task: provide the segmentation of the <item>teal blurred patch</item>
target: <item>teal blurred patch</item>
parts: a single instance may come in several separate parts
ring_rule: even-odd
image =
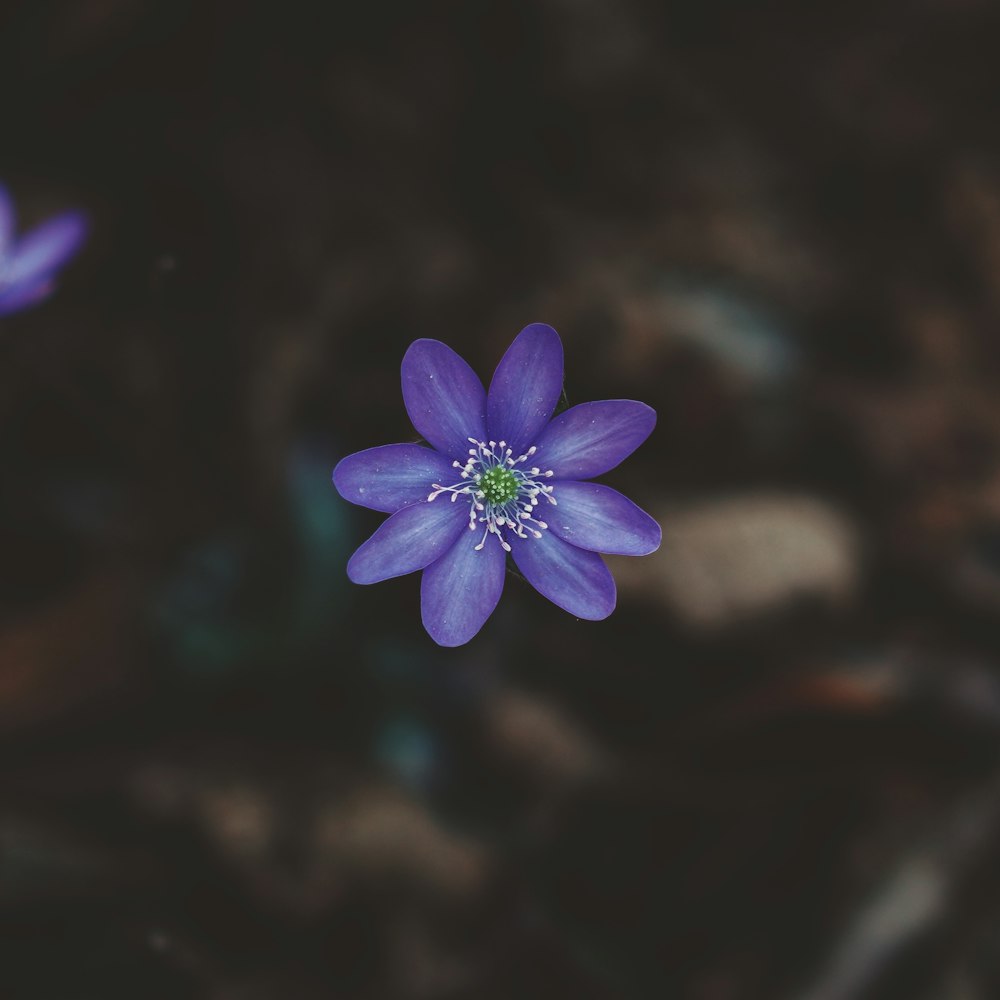
[[[693,345],[712,357],[722,366],[759,387],[780,386],[797,374],[800,366],[800,352],[787,327],[773,311],[730,287],[695,278],[673,277],[662,280],[661,312],[667,336]]]
[[[427,791],[432,784],[437,770],[437,752],[434,738],[429,728],[418,717],[400,714],[389,719],[380,726],[377,733],[375,752],[377,760],[405,786],[416,791]]]
[[[286,468],[286,515],[278,524],[243,524],[184,552],[173,574],[165,581],[153,610],[152,626],[174,666],[201,679],[223,678],[243,669],[273,666],[285,669],[334,635],[343,617],[343,607],[349,591],[343,568],[354,540],[349,512],[330,485],[330,461],[327,453],[303,447],[293,453]]]

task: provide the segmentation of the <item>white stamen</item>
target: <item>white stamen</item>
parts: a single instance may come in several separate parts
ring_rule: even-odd
[[[428,496],[428,503],[444,493],[449,493],[452,504],[461,496],[469,497],[469,529],[482,526],[483,536],[473,549],[482,551],[490,535],[495,535],[503,550],[510,553],[511,547],[504,535],[505,530],[522,539],[541,538],[541,530],[547,529],[547,523],[533,516],[542,496],[555,506],[554,486],[545,484],[540,480],[552,478],[555,472],[535,466],[530,468],[521,467],[538,449],[534,445],[516,457],[505,441],[480,441],[470,436],[469,457],[464,461],[454,461],[451,466],[459,471],[460,481],[450,485],[432,484],[433,491]]]

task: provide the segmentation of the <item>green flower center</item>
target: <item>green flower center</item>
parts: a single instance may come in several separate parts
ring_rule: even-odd
[[[504,505],[517,497],[520,486],[519,480],[511,470],[503,466],[498,465],[490,468],[482,474],[478,485],[488,503],[494,505]]]

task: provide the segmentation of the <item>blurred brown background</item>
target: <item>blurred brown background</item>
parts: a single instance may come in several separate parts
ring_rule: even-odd
[[[345,5],[132,0],[8,0],[0,12],[1,172],[28,223],[75,204],[91,213],[93,238],[50,303],[0,324],[0,994],[6,1000],[673,998],[680,1000],[990,1000],[1000,995],[1000,280],[1000,8],[983,0],[845,3],[606,0]],[[632,396],[658,409],[658,430],[630,461],[606,478],[662,520],[664,547],[646,560],[616,560],[620,609],[605,623],[576,622],[512,578],[499,611],[468,647],[442,651],[420,629],[416,579],[351,588],[343,565],[380,517],[340,501],[328,477],[347,452],[412,437],[399,394],[398,361],[413,338],[440,337],[486,377],[523,324],[551,322],[565,339],[569,401]]]

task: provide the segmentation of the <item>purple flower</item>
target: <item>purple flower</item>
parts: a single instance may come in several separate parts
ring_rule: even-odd
[[[15,211],[13,201],[5,188],[0,184],[0,317],[31,307],[46,299],[54,289],[56,273],[75,255],[86,235],[86,223],[81,213],[69,212],[57,216],[41,224],[22,237],[15,239]]]
[[[432,447],[395,443],[346,456],[334,469],[333,482],[342,496],[353,503],[392,514],[349,560],[347,572],[353,583],[370,584],[422,570],[421,607],[424,626],[438,644],[455,647],[472,639],[495,609],[503,587],[508,552],[522,574],[542,595],[580,619],[601,620],[616,606],[616,585],[599,552],[641,556],[657,550],[662,535],[658,524],[623,495],[604,485],[584,481],[613,469],[646,439],[655,425],[655,412],[646,404],[625,399],[578,404],[551,419],[563,385],[563,348],[557,332],[546,324],[534,323],[522,330],[499,363],[488,392],[466,362],[442,342],[422,338],[411,345],[401,362],[404,404],[415,429]]]

